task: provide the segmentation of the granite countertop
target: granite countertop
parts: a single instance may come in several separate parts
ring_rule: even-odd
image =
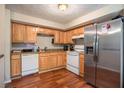
[[[19,51],[11,51],[11,53],[16,54],[33,54],[36,53],[34,54],[41,53],[45,53],[58,52],[67,52],[62,49],[48,49],[45,51],[41,49],[39,52],[35,52],[33,51],[29,52]]]
[[[39,53],[44,53],[57,52],[67,52],[62,49],[47,49],[46,51],[42,50],[41,49]]]
[[[11,51],[12,54],[34,54],[35,52],[35,54],[40,52],[28,51],[30,52],[26,52],[19,50],[21,51]]]

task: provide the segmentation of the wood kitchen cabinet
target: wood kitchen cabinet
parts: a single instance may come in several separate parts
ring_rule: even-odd
[[[21,74],[21,55],[19,54],[12,54],[11,57],[11,77],[14,77],[22,75]]]
[[[67,41],[66,42],[70,44],[73,44],[72,37],[72,33],[73,32],[69,31],[67,33],[66,39]]]
[[[44,70],[49,69],[50,66],[49,65],[48,56],[40,56],[39,66],[40,70]]]
[[[84,29],[85,28],[82,27],[78,28],[71,30],[72,34],[72,36],[77,36],[83,34],[84,34]]]
[[[11,38],[12,36],[12,42],[15,43],[20,43],[24,42],[24,35],[26,28],[26,26],[21,24],[16,23],[12,23],[12,33]]]
[[[60,31],[59,34],[59,42],[60,44],[64,44],[65,43],[64,40],[64,34],[65,36],[64,32]]]
[[[72,37],[72,35],[70,31],[66,32],[58,31],[57,30],[55,36],[54,41],[55,39],[54,43],[57,44],[73,44]]]
[[[36,43],[37,32],[38,28],[36,27],[30,26],[26,26],[26,30],[24,36],[24,42],[29,43]]]
[[[40,58],[39,61],[40,59],[39,63],[39,67],[40,71],[44,71],[47,70],[45,71],[50,70],[55,68],[64,67],[65,67],[66,63],[66,53],[64,52],[46,52],[44,53],[42,52],[38,55],[40,55],[39,58]]]
[[[55,34],[55,33],[53,29],[43,28],[40,27],[38,33],[41,34],[50,36],[54,36]]]
[[[55,53],[51,53],[48,57],[49,64],[49,68],[53,68],[57,67],[57,54]]]
[[[36,43],[37,29],[37,27],[24,25],[23,24],[13,23],[12,24],[12,37],[11,35],[12,39],[12,43]]]
[[[80,58],[79,56],[80,60],[80,76],[82,76],[83,78],[84,72],[84,54],[81,54],[80,52]]]
[[[60,53],[58,53],[58,59],[57,66],[65,66],[66,64],[66,53],[62,52]]]
[[[59,31],[55,31],[54,42],[56,44],[60,44],[60,35]]]

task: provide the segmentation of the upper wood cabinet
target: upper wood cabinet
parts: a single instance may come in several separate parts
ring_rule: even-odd
[[[31,43],[36,43],[37,32],[38,28],[36,27],[30,26],[26,26],[26,30],[24,36],[25,37],[24,42]]]
[[[54,42],[55,44],[59,44],[60,42],[60,35],[59,31],[55,31]]]
[[[39,28],[38,33],[41,34],[47,35],[49,36],[53,35],[51,36],[55,35],[55,33],[53,29],[41,28]]]
[[[72,37],[72,35],[70,31],[66,32],[58,31],[55,32],[54,43],[57,44],[73,44]]]
[[[12,24],[12,33],[11,38],[12,36],[12,42],[15,43],[20,43],[24,42],[24,35],[26,28],[26,26],[21,24],[13,23]]]
[[[77,28],[73,30],[71,30],[72,32],[72,36],[77,36],[83,34],[84,34],[84,28],[82,27],[78,28]]]
[[[72,31],[68,31],[66,35],[66,42],[70,44],[73,44],[72,37]]]
[[[65,36],[64,32],[60,31],[59,32],[59,42],[60,44],[64,44],[65,43],[64,40],[64,34]]]
[[[57,30],[50,29],[46,28],[43,28],[39,27],[39,28],[32,26],[25,25],[16,23],[12,23],[12,43],[36,43],[36,41],[37,33],[46,35],[50,36],[54,36],[54,43],[57,44],[73,44],[72,37],[75,36],[79,35],[84,33],[84,29],[83,27],[77,28],[76,29],[65,32],[64,32]]]
[[[12,39],[12,43],[35,43],[36,41],[37,31],[37,27],[24,25],[16,23],[12,23],[12,36],[11,34]]]

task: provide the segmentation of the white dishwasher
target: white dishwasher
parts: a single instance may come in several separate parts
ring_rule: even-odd
[[[22,76],[24,76],[38,72],[38,54],[34,53],[25,53],[23,54],[22,55]]]

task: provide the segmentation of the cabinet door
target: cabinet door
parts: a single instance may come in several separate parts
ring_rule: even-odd
[[[64,59],[63,65],[65,65],[66,67],[67,57],[65,51],[63,54],[63,61]]]
[[[59,53],[58,55],[58,59],[57,66],[62,66],[66,65],[66,54],[64,53]]]
[[[54,55],[49,55],[48,59],[49,63],[49,68],[52,68],[57,67],[57,63],[58,59],[57,61],[57,55],[56,54]]]
[[[67,36],[66,40],[67,38],[67,43],[72,44],[73,44],[72,37],[72,31],[68,31],[67,34],[66,38]]]
[[[49,29],[44,29],[44,33],[45,31],[46,35],[53,36],[55,34],[54,31],[55,30]]]
[[[25,42],[28,43],[36,43],[37,30],[39,28],[31,26],[26,26],[26,33],[24,34]]]
[[[67,32],[64,32],[63,40],[64,44],[67,44],[68,42]]]
[[[64,44],[64,32],[61,32],[60,30],[59,35],[59,42],[60,44]]]
[[[40,56],[40,60],[39,65],[40,70],[44,70],[49,69],[49,67],[48,56]]]
[[[63,66],[64,65],[64,61],[63,56],[62,54],[58,54],[58,59],[57,66]]]
[[[24,40],[24,34],[26,29],[25,25],[14,23],[12,23],[12,37],[11,35],[12,39],[12,42],[15,43],[23,42]]]
[[[85,34],[84,33],[84,29],[85,28],[81,27],[77,29],[77,35]]]
[[[84,72],[84,55],[80,54],[80,74],[82,75]]]
[[[19,59],[15,59],[11,61],[11,75],[12,77],[16,76],[21,75],[21,60]]]
[[[59,44],[57,43],[61,43],[60,42],[59,36],[60,37],[59,31],[55,31],[54,43]]]
[[[41,34],[51,36],[55,35],[55,30],[44,28],[39,28],[38,33]]]

